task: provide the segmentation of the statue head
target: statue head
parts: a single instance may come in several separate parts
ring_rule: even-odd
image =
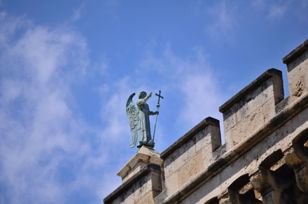
[[[148,95],[147,94],[145,91],[142,91],[140,92],[138,97],[140,98],[138,99],[143,99],[144,98]]]

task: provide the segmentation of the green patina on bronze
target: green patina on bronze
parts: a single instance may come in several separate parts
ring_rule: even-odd
[[[147,105],[147,101],[152,95],[152,93],[148,94],[144,91],[143,91],[139,93],[137,104],[136,102],[136,106],[133,101],[133,97],[135,96],[135,93],[132,93],[129,97],[126,104],[126,111],[128,118],[132,134],[132,142],[130,146],[130,147],[134,148],[137,142],[137,138],[139,137],[139,143],[137,147],[139,148],[144,145],[153,148],[155,143],[154,142],[155,131],[156,129],[157,117],[159,113],[160,103],[160,99],[164,98],[161,96],[161,92],[160,90],[158,94],[155,95],[158,96],[157,111],[154,112],[150,110],[148,103]],[[152,138],[151,131],[150,120],[149,116],[152,115],[156,115],[156,119],[155,121],[153,137]]]

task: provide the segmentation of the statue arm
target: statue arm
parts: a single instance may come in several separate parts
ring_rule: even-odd
[[[150,94],[145,97],[146,98],[140,99],[138,100],[137,105],[139,105],[139,106],[146,103],[147,100],[151,97],[152,93],[150,93]]]
[[[143,99],[146,101],[152,96],[152,92]]]

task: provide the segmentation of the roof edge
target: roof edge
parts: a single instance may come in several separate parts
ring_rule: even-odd
[[[207,126],[212,125],[218,127],[219,127],[219,120],[216,119],[212,117],[207,117],[186,133],[171,145],[165,150],[161,153],[161,158],[163,159],[170,155],[171,154],[177,149],[180,147],[190,139],[198,132],[203,129]]]
[[[303,53],[307,48],[308,50],[308,40],[307,38],[304,42],[294,49],[288,54],[284,57],[283,58],[282,60],[284,64],[288,64]]]
[[[222,113],[226,112],[228,109],[236,103],[242,98],[258,86],[269,78],[276,76],[282,78],[282,72],[279,70],[274,68],[270,68],[245,87],[219,107],[219,111]]]

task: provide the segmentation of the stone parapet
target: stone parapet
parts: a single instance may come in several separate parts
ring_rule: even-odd
[[[308,40],[304,42],[292,51],[286,56],[283,58],[283,62],[287,65],[288,74],[288,78],[289,96],[290,94],[292,100],[297,100],[303,93],[308,92]]]
[[[164,169],[165,183],[167,194],[171,194],[175,192],[182,186],[186,185],[191,180],[197,176],[205,169],[214,161],[213,153],[221,144],[220,136],[219,121],[213,118],[206,118],[173,144],[160,155],[164,160]]]
[[[216,161],[206,170],[200,175],[189,183],[181,188],[174,194],[167,197],[162,203],[166,204],[179,203],[205,203],[214,198],[218,199],[220,203],[236,203],[229,192],[244,194],[246,192],[253,187],[254,196],[252,198],[251,189],[249,199],[262,201],[264,195],[262,189],[262,182],[256,185],[256,181],[248,183],[247,179],[240,185],[231,185],[244,175],[251,180],[256,175],[260,175],[262,179],[262,174],[257,172],[264,166],[272,170],[278,169],[282,166],[281,155],[283,155],[283,161],[291,149],[296,149],[296,145],[291,141],[297,141],[296,138],[304,136],[308,129],[308,96],[306,96],[302,102],[288,108],[288,110],[275,117],[265,129],[259,132],[236,149],[227,152]],[[307,170],[301,168],[307,158],[308,153],[301,157],[300,166],[295,168],[290,169],[299,172],[297,178],[291,182],[295,183],[306,183],[297,186],[307,186]],[[297,151],[296,155],[300,155],[300,152],[307,152],[307,136],[299,141],[301,151]],[[271,156],[277,151],[283,153],[279,156]],[[235,190],[235,186],[240,186],[239,189]],[[248,189],[244,192],[244,187]],[[243,204],[249,202],[242,201]],[[295,159],[294,166],[297,164]],[[307,187],[301,187],[303,190]],[[287,176],[285,178],[292,178]]]
[[[284,97],[283,90],[282,75],[281,71],[274,69],[270,69],[265,72],[229,100],[218,109],[222,112],[224,121],[224,128],[226,145],[228,150],[232,148],[244,140],[252,135],[261,128],[272,118],[276,115],[276,104],[280,102]]]

